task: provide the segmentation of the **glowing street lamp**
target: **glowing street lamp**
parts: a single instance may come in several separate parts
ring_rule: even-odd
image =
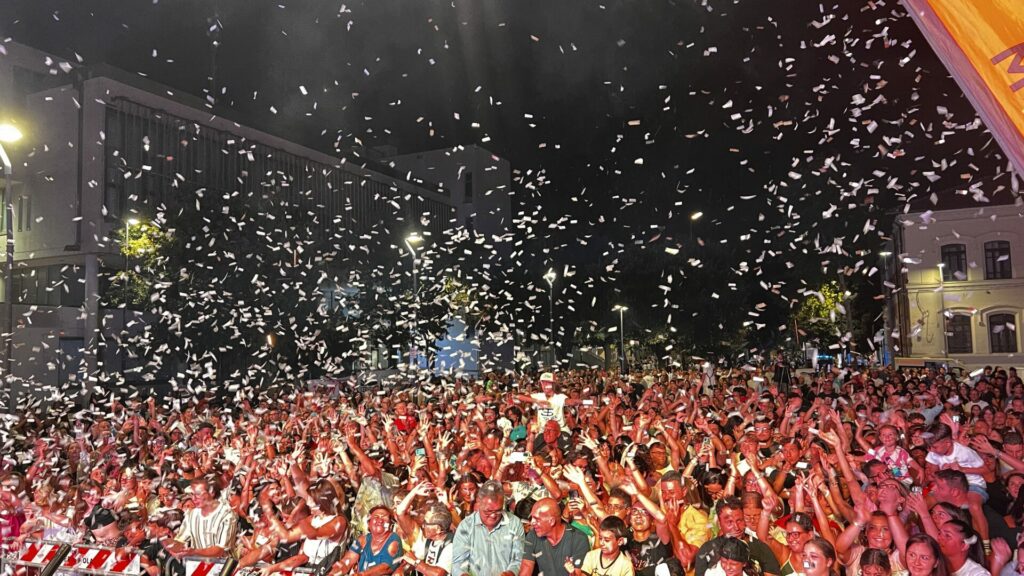
[[[554,365],[557,354],[555,348],[553,333],[553,283],[557,278],[557,274],[553,269],[549,269],[543,276],[543,278],[549,285],[549,346],[551,346],[552,353],[551,364]]]
[[[419,234],[414,232],[407,236],[404,240],[406,246],[410,253],[412,261],[412,273],[413,285],[414,307],[412,314],[412,325],[410,328],[410,334],[412,338],[410,353],[410,361],[414,366],[418,365],[418,356],[415,339],[417,337],[415,332],[417,325],[419,303],[418,290],[418,282],[417,255],[415,247],[422,243],[423,239]]]
[[[692,244],[693,241],[693,224],[703,217],[703,211],[694,211],[689,218],[690,221],[688,225],[689,239]]]

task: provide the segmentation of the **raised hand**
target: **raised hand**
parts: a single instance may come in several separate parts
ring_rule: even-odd
[[[992,538],[991,543],[992,553],[993,559],[997,565],[1005,565],[1013,558],[1013,552],[1008,543],[1002,538]]]
[[[991,444],[988,438],[981,435],[977,435],[972,439],[971,446],[980,452],[994,455],[997,451]]]
[[[578,486],[582,486],[585,482],[585,476],[583,471],[579,467],[572,465],[565,465],[563,468],[563,477],[570,482],[574,483]]]

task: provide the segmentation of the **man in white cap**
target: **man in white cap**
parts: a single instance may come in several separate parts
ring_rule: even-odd
[[[562,430],[568,430],[564,417],[564,406],[568,403],[575,403],[565,395],[557,392],[554,374],[550,372],[541,373],[539,380],[542,391],[528,395],[517,395],[519,401],[534,403],[537,409],[538,429],[543,430],[546,423],[550,420],[556,421]]]

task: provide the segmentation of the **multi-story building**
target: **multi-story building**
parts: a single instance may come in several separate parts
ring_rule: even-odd
[[[1024,268],[1019,264],[1024,255],[1024,235],[1020,232],[1024,208],[1019,198],[1005,188],[981,201],[973,194],[945,193],[934,206],[930,199],[912,204],[910,212],[897,217],[895,238],[899,269],[895,315],[900,347],[896,356],[953,358],[972,368],[993,365],[1009,366],[1017,363],[1021,346],[1018,328],[1024,309]]]
[[[6,43],[0,55],[0,120],[14,118],[25,134],[23,141],[6,147],[14,163],[15,257],[13,316],[0,315],[0,326],[13,325],[12,375],[45,385],[67,386],[110,372],[122,371],[126,364],[115,338],[142,320],[138,312],[103,307],[104,278],[127,265],[118,244],[119,232],[184,190],[206,189],[210,194],[252,191],[270,185],[280,194],[303,193],[317,212],[314,224],[330,235],[332,227],[347,226],[357,230],[395,219],[396,213],[407,223],[394,233],[405,234],[413,225],[419,233],[439,237],[461,221],[457,216],[466,209],[463,186],[455,199],[447,186],[421,183],[397,170],[341,163],[337,158],[213,114],[202,99],[179,93],[141,77],[105,67],[84,68],[16,43]],[[499,190],[507,206],[509,190]],[[432,174],[423,172],[416,177],[430,179]],[[480,179],[489,173],[481,166]]]
[[[479,146],[471,145],[382,158],[382,162],[417,179],[433,183],[449,191],[456,212],[457,224],[483,237],[493,249],[494,260],[487,265],[496,270],[504,264],[500,261],[509,257],[513,244],[510,240],[512,217],[511,194],[511,169],[508,161]],[[479,333],[460,319],[456,319],[449,325],[449,337],[438,342],[435,369],[440,371],[459,370],[473,373],[510,366],[513,361],[514,347],[511,341],[500,343]]]

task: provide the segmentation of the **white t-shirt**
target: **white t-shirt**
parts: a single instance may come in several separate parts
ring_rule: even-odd
[[[971,559],[967,559],[964,565],[958,570],[954,572],[951,576],[990,576],[990,572],[979,564]]]
[[[564,406],[567,396],[559,393],[554,394],[549,398],[542,392],[531,394],[531,398],[536,400],[547,401],[549,405],[547,407],[538,405],[536,408],[538,420],[538,429],[542,430],[547,421],[552,420],[556,421],[562,430],[568,430],[564,418]]]
[[[958,464],[962,468],[978,468],[983,466],[983,460],[976,451],[959,443],[954,442],[952,452],[948,455],[940,455],[930,451],[927,455],[926,461],[931,464],[935,465],[941,469],[946,465],[954,463]],[[983,489],[987,490],[987,484],[982,476],[977,474],[965,473],[969,484],[977,486]]]
[[[418,538],[414,543],[412,549],[413,553],[417,559],[424,562],[429,566],[433,566],[441,568],[450,573],[451,571],[453,547],[451,539],[441,541],[427,540],[420,534]]]

